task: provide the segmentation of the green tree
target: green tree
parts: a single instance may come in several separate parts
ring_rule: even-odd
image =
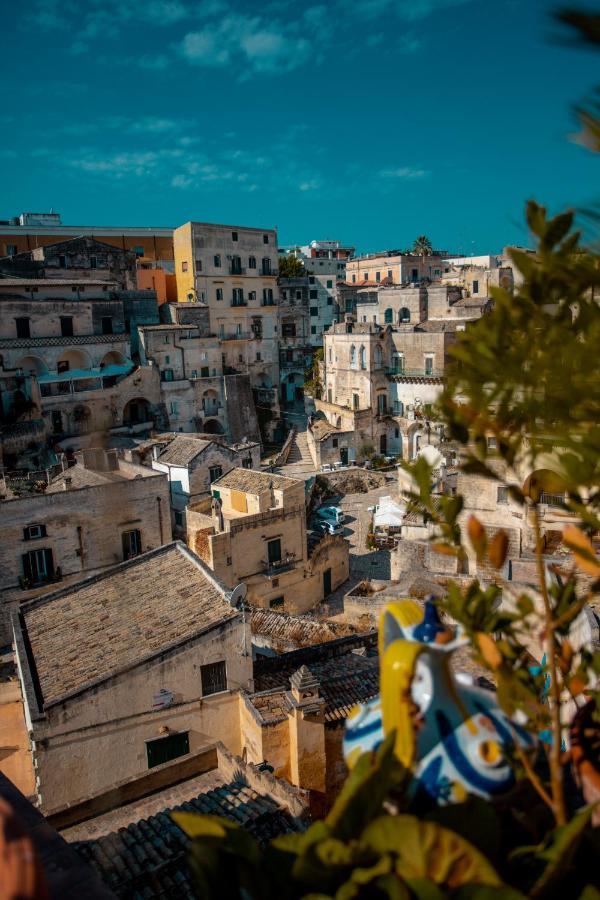
[[[431,242],[426,235],[420,235],[414,241],[411,252],[416,255],[427,256],[431,255],[433,251]]]
[[[299,259],[291,254],[279,257],[279,277],[285,278],[300,277],[306,274],[306,271],[303,264],[300,259]]]

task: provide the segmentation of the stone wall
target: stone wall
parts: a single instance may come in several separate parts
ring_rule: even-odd
[[[52,550],[55,568],[61,567],[63,582],[70,582],[99,572],[123,559],[122,532],[140,529],[143,551],[154,549],[172,540],[167,479],[161,473],[149,474],[149,470],[140,468],[139,473],[145,477],[125,479],[106,484],[47,494],[37,494],[0,503],[0,644],[11,640],[10,614],[20,603],[40,593],[58,589],[56,584],[28,591],[20,589],[19,579],[23,574],[22,553],[41,548]],[[32,524],[46,525],[46,536],[33,540],[24,540],[24,528]]]

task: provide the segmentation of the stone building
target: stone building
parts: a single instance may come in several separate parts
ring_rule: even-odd
[[[401,285],[426,281],[431,282],[441,278],[444,266],[444,258],[448,256],[446,251],[435,250],[429,255],[416,255],[398,250],[386,250],[380,252],[367,254],[349,259],[346,266],[346,279],[350,284],[369,285],[376,286],[380,284]]]
[[[256,442],[247,442],[230,446],[219,442],[201,439],[194,436],[181,435],[174,438],[161,452],[157,452],[152,462],[152,468],[167,475],[170,487],[170,500],[174,526],[185,530],[186,522],[186,508],[211,496],[211,484],[233,468],[260,469],[260,444]]]
[[[354,252],[354,247],[344,246],[338,241],[319,241],[315,240],[308,245],[286,249],[287,254],[295,256],[301,261],[307,274],[308,281],[309,341],[312,347],[322,347],[324,333],[332,323],[339,320],[340,310],[338,299],[338,286],[346,281],[346,269],[348,261]]]
[[[313,348],[310,337],[309,304],[309,275],[290,278],[279,278],[280,299],[279,304],[279,350],[280,396],[281,404],[287,406],[303,403],[303,390],[305,371],[312,366]]]
[[[243,581],[247,588],[247,600],[252,605],[283,610],[292,613],[303,613],[315,606],[346,580],[349,569],[349,545],[341,536],[327,536],[308,551],[304,481],[236,467],[212,483],[212,510],[207,503],[187,506],[187,539],[190,546],[222,581],[231,588]]]
[[[85,450],[75,454],[76,464],[53,478],[43,491],[21,496],[8,495],[0,501],[0,645],[11,641],[10,614],[25,601],[55,588],[57,583],[68,583],[102,571],[118,562],[169,542],[172,534],[169,501],[169,484],[164,474],[119,459],[116,451]]]
[[[137,334],[137,322],[158,322],[156,298],[151,292],[123,291],[117,282],[89,278],[74,281],[69,278],[21,278],[8,277],[0,279],[0,368],[7,375],[34,380],[39,391],[39,406],[34,400],[25,417],[43,422],[45,433],[59,438],[117,429],[150,428],[153,421],[162,419],[158,371],[148,368],[140,369],[133,360],[138,356],[136,342],[131,340],[131,329]]]
[[[67,275],[76,282],[92,279],[116,283],[122,290],[137,290],[136,278],[137,260],[135,252],[116,247],[89,237],[82,236],[51,244],[44,244],[27,251],[18,253],[0,261],[0,270],[8,276],[29,278],[36,277],[49,279],[63,278]]]
[[[47,813],[109,789],[115,781],[139,777],[158,764],[201,750],[218,739],[239,755],[243,738],[238,711],[239,689],[253,690],[249,626],[241,612],[232,605],[222,583],[181,543],[170,543],[74,585],[25,603],[13,618],[15,648],[36,777],[38,806]]]
[[[277,235],[275,230],[189,222],[174,230],[174,246],[178,299],[185,302],[194,302],[208,306],[211,332],[218,338],[222,353],[224,374],[248,374],[258,405],[268,407],[276,419],[279,413],[278,397],[279,369],[278,334]]]
[[[167,228],[82,225],[64,225],[58,213],[38,213],[26,212],[0,223],[0,256],[10,257],[50,245],[84,237],[109,245],[121,251],[133,252],[136,259],[136,287],[141,290],[149,289],[155,292],[159,303],[177,299],[174,271],[173,238],[173,228]]]

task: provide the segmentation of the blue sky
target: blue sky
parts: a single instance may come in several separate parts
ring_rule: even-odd
[[[427,233],[435,245],[465,252],[496,252],[506,243],[527,241],[522,206],[531,195],[554,209],[590,202],[598,185],[599,161],[571,138],[576,128],[571,109],[594,85],[598,63],[591,52],[565,45],[551,16],[559,0],[322,0],[255,2],[228,0],[29,0],[4,16],[2,181],[0,217],[54,207],[68,224],[177,225],[189,219],[278,227],[282,244],[330,237],[353,243],[361,250],[405,246],[418,234]]]

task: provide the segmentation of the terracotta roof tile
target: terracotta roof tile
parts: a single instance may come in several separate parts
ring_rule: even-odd
[[[182,543],[174,542],[62,590],[25,603],[21,609],[44,704],[49,704],[66,695],[80,690],[159,653],[237,615],[226,598],[223,590],[204,566]]]

